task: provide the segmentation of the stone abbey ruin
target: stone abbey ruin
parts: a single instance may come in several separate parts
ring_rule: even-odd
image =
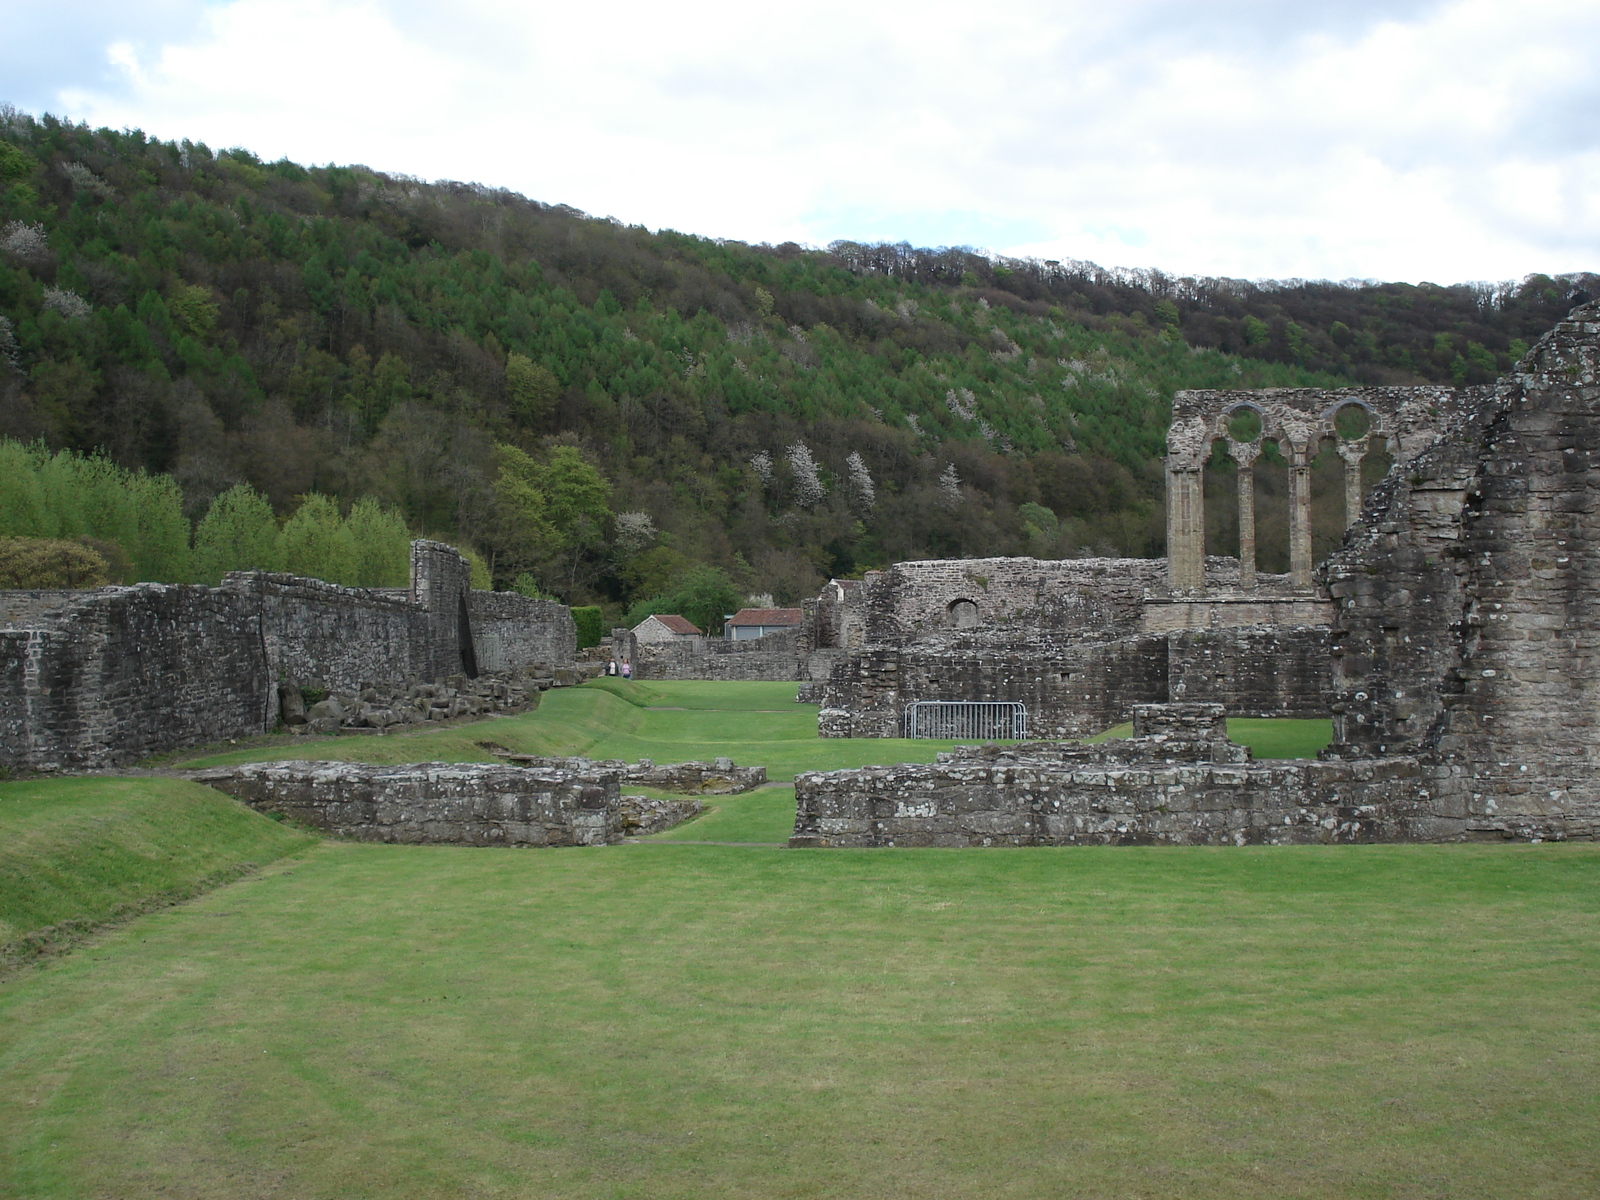
[[[1600,829],[1600,415],[1600,303],[1578,307],[1494,387],[1179,393],[1168,443],[1168,561],[1108,560],[1050,563],[1022,559],[898,564],[851,592],[830,632],[847,653],[819,689],[821,732],[835,736],[893,736],[916,701],[1016,701],[1026,704],[1035,735],[1081,735],[1136,714],[1134,738],[1106,746],[1027,743],[944,754],[938,764],[799,776],[795,845],[922,845],[1594,838]],[[1204,557],[1201,472],[1217,441],[1246,465],[1275,439],[1290,474],[1290,570],[1284,578],[1256,573],[1249,489],[1240,487],[1240,559]],[[1308,464],[1350,405],[1368,416],[1366,436],[1336,442],[1347,465],[1347,538],[1330,560],[1312,569]],[[1223,739],[1223,715],[1304,716],[1332,713],[1335,739],[1317,763],[1250,763]],[[1360,507],[1358,462],[1382,438],[1395,465]],[[1259,431],[1247,442],[1231,434],[1234,416],[1251,408]]]
[[[1578,307],[1494,387],[1179,392],[1167,443],[1167,559],[965,560],[898,563],[859,582],[833,581],[806,608],[801,628],[742,643],[698,638],[653,647],[618,629],[604,651],[632,658],[636,678],[796,679],[826,738],[950,734],[940,713],[998,712],[995,737],[1029,739],[944,753],[936,764],[799,775],[793,846],[1181,843],[1590,838],[1600,833],[1600,661],[1600,303]],[[261,732],[289,719],[305,687],[344,695],[345,704],[305,714],[314,730],[352,723],[375,728],[520,706],[554,675],[576,680],[573,619],[562,605],[470,590],[461,557],[438,543],[416,542],[410,590],[349,589],[286,576],[238,573],[216,588],[143,585],[81,593],[0,593],[0,766],[42,770],[119,764],[159,750]],[[571,765],[492,766],[494,797],[472,801],[470,776],[323,769],[300,763],[245,772],[253,804],[270,805],[272,787],[299,787],[301,809],[357,804],[338,820],[385,838],[426,836],[382,796],[413,793],[453,816],[449,840],[553,845],[605,839],[658,818],[619,811],[615,775]],[[1334,738],[1318,761],[1256,762],[1226,739],[1227,716],[1314,717],[1332,714]],[[1270,442],[1286,467],[1289,504],[1287,574],[1258,571],[1252,467]],[[1238,466],[1238,557],[1206,557],[1203,474],[1219,443]],[[1344,543],[1319,566],[1312,555],[1311,460],[1331,441],[1344,465]],[[1068,741],[1124,721],[1134,715],[1134,737],[1097,746]],[[1394,463],[1363,499],[1361,461],[1380,451]],[[518,785],[515,770],[544,772]]]

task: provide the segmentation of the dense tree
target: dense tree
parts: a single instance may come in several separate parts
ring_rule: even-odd
[[[0,589],[65,589],[96,587],[108,582],[108,565],[105,558],[93,548],[83,543],[56,539],[0,537]]]
[[[270,505],[262,495],[246,484],[239,484],[218,496],[197,525],[194,538],[195,576],[201,582],[215,586],[228,571],[245,570],[282,571],[285,565],[278,527]]]

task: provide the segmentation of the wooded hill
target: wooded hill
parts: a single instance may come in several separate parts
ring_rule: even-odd
[[[724,568],[743,590],[792,602],[823,580],[907,557],[1160,551],[1160,452],[1174,389],[1493,379],[1571,305],[1600,292],[1596,276],[1533,277],[1511,286],[1197,280],[902,245],[755,246],[634,227],[476,184],[424,182],[356,167],[311,167],[3,111],[0,119],[0,435],[174,477],[192,522],[234,484],[252,485],[283,519],[315,492],[349,506],[371,496],[411,528],[480,549],[501,586],[526,572],[563,600],[627,603],[669,591],[695,565]]]

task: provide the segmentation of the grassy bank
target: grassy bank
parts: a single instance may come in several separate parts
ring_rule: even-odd
[[[312,837],[271,821],[203,786],[173,779],[111,779],[91,777],[35,780],[0,784],[0,967],[68,943],[95,926],[185,897],[313,843]]]
[[[1574,1197],[1600,1194],[1600,852],[1580,846],[807,852],[661,845],[550,852],[326,844],[222,891],[142,919],[93,950],[0,986],[0,1191],[21,1196],[614,1197],[792,1196]]]

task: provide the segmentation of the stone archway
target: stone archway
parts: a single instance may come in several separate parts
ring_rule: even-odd
[[[1251,591],[1256,583],[1253,468],[1265,443],[1275,442],[1287,463],[1289,510],[1289,587],[1298,593],[1312,590],[1311,462],[1324,439],[1333,440],[1345,465],[1346,529],[1358,521],[1361,505],[1361,461],[1380,438],[1398,463],[1434,441],[1447,413],[1462,404],[1459,392],[1447,387],[1344,389],[1265,389],[1254,391],[1182,391],[1175,395],[1166,453],[1168,585],[1174,592],[1199,592],[1205,589],[1203,472],[1214,445],[1222,442],[1240,469],[1240,590]],[[1341,415],[1354,408],[1364,414],[1361,430],[1352,436],[1341,435]],[[1238,418],[1247,413],[1255,418],[1248,429],[1241,429]]]

